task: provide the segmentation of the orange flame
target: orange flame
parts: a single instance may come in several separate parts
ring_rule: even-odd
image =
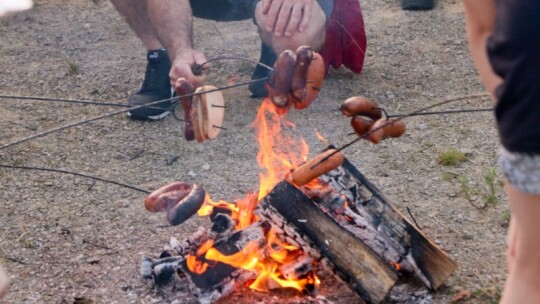
[[[295,138],[293,134],[285,133],[282,127],[295,128],[294,124],[278,113],[277,109],[273,104],[270,99],[265,99],[262,103],[257,116],[252,125],[256,128],[257,138],[260,149],[257,158],[259,166],[263,170],[260,174],[260,181],[259,200],[266,196],[276,184],[283,180],[286,174],[303,162],[305,162],[309,153],[309,148],[306,142],[301,138]]]
[[[263,198],[271,191],[276,184],[282,181],[291,170],[307,160],[309,148],[306,142],[301,138],[296,137],[291,131],[296,126],[280,114],[269,98],[262,102],[255,120],[252,125],[256,130],[256,134],[260,149],[257,156],[258,165],[261,169],[260,178],[260,188],[258,193],[248,194],[234,204],[223,201],[214,202],[208,195],[204,204],[197,213],[201,216],[206,216],[211,214],[215,208],[225,208],[232,212],[231,217],[236,223],[236,229],[243,229],[259,220],[253,213],[259,202]],[[210,265],[202,260],[222,262],[238,268],[258,273],[257,278],[250,284],[250,288],[260,291],[267,291],[276,284],[284,288],[294,288],[300,291],[304,290],[308,284],[318,286],[321,282],[312,272],[306,278],[296,279],[286,278],[280,270],[280,266],[295,260],[301,253],[300,249],[280,240],[275,231],[271,230],[267,233],[266,248],[261,248],[257,241],[252,241],[240,251],[232,255],[225,255],[212,247],[214,242],[207,242],[200,247],[196,256],[187,256],[187,266],[190,271],[200,274],[207,270]]]

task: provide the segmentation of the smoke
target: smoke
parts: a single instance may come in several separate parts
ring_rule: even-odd
[[[0,0],[0,17],[2,17],[8,14],[29,9],[33,6],[32,0]]]

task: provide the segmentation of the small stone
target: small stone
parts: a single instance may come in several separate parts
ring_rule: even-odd
[[[466,233],[462,235],[462,238],[466,240],[472,240],[474,237],[472,234]]]
[[[189,171],[188,174],[190,177],[196,177],[197,175],[195,172],[191,171]]]
[[[210,165],[206,163],[206,165],[205,163],[202,167],[203,170],[208,171],[209,171],[211,167],[210,166]]]
[[[94,265],[99,263],[100,262],[100,258],[96,257],[94,257],[87,259],[86,263],[87,262],[89,264],[90,264]]]

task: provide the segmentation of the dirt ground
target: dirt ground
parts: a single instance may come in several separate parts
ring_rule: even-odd
[[[181,290],[176,298],[162,297],[141,280],[138,273],[141,255],[157,255],[172,236],[182,239],[202,224],[207,226],[207,219],[193,218],[180,227],[167,227],[163,214],[149,214],[143,207],[144,194],[121,187],[63,174],[6,169],[0,169],[0,261],[9,273],[13,284],[4,302],[9,303],[194,303],[194,299]],[[494,181],[486,181],[485,177],[496,165],[497,138],[492,114],[488,112],[418,117],[406,120],[408,131],[404,137],[377,145],[358,143],[345,151],[346,157],[408,216],[407,207],[424,231],[460,265],[440,290],[428,293],[419,288],[396,290],[388,301],[394,303],[447,303],[457,294],[470,292],[467,303],[495,303],[505,280],[505,236],[509,215],[498,173]],[[217,140],[200,144],[184,142],[181,123],[170,117],[160,122],[144,123],[129,120],[126,115],[119,115],[60,132],[0,151],[0,163],[63,169],[90,174],[150,190],[176,180],[202,184],[212,197],[233,200],[258,187],[257,145],[251,124],[260,101],[248,98],[247,88],[237,88],[224,92],[228,105],[224,132]],[[434,10],[426,12],[404,12],[397,0],[363,0],[368,40],[368,50],[363,73],[357,76],[344,69],[330,72],[319,98],[309,109],[290,113],[290,117],[311,147],[312,155],[323,147],[314,134],[316,130],[337,146],[351,140],[349,122],[336,111],[343,99],[355,95],[365,95],[378,101],[391,113],[404,113],[455,96],[464,96],[483,92],[467,49],[461,1],[441,0]],[[0,21],[0,94],[84,99],[122,103],[139,84],[145,69],[145,50],[107,0],[39,0],[33,10]],[[114,108],[33,101],[0,99],[0,145],[38,132],[106,113]],[[251,21],[224,23],[194,20],[196,45],[210,58],[226,54],[257,60],[260,42]],[[244,303],[355,303],[355,296],[343,285],[329,275],[323,276],[322,297],[310,299],[286,292],[262,294],[246,290],[222,301]],[[225,85],[230,77],[249,79],[253,66],[242,62],[231,61],[215,64],[207,76],[208,84]],[[461,150],[468,158],[457,166],[442,166],[437,159],[449,149]],[[445,109],[491,107],[487,98],[470,99],[449,105]],[[496,201],[483,209],[476,209],[489,198]]]

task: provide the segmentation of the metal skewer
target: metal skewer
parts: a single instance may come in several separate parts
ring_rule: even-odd
[[[390,125],[396,122],[412,116],[421,115],[424,111],[447,104],[453,102],[465,99],[481,97],[486,97],[490,95],[482,93],[481,94],[477,94],[452,98],[445,100],[423,108],[414,111],[407,114],[399,114],[399,116],[393,116],[398,118],[389,123],[387,123],[369,131],[348,143],[335,150],[335,151],[323,158],[315,164],[310,168],[312,170],[322,163],[326,161],[331,157],[337,153],[349,147],[355,143],[361,140],[366,138],[373,133]]]
[[[62,126],[45,131],[26,137],[20,139],[1,146],[0,145],[0,150],[37,138],[45,136],[50,134],[56,132],[102,119],[110,117],[127,112],[145,107],[152,106],[168,102],[172,103],[177,101],[181,98],[194,96],[238,87],[265,81],[269,78],[267,77],[263,78],[240,83],[230,85],[206,91],[187,94],[181,96],[177,96],[172,98],[155,101],[147,104],[143,105],[136,106],[125,109],[119,110],[98,116]]]

